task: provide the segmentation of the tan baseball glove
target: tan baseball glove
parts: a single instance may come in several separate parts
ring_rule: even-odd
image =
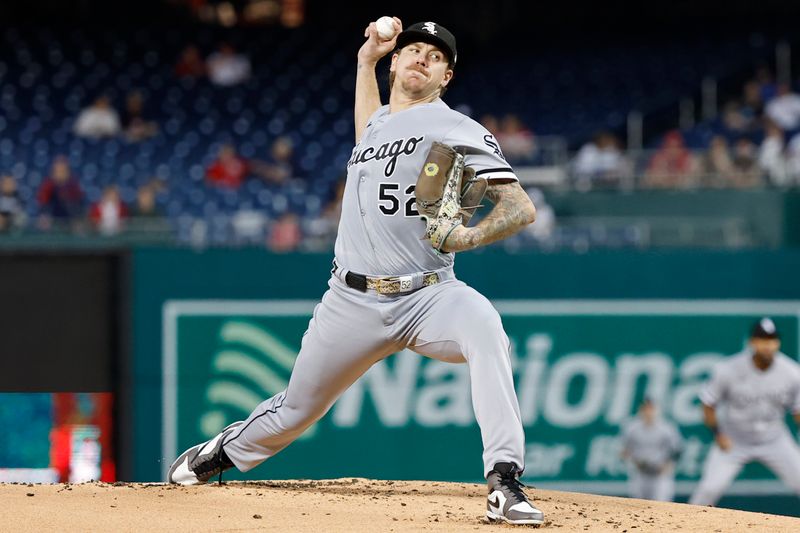
[[[425,237],[437,251],[441,251],[447,238],[458,225],[467,225],[480,204],[488,185],[485,179],[476,177],[473,169],[464,165],[464,156],[451,147],[442,143],[434,142],[417,181],[415,190],[416,204],[421,217],[427,221]]]

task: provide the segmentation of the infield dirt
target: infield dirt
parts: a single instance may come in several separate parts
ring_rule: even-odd
[[[480,531],[485,532],[527,529],[513,526],[488,524],[484,518],[485,490],[484,485],[435,482],[380,481],[348,478],[335,480],[315,481],[234,482],[193,487],[133,483],[62,485],[0,484],[0,531],[209,531],[351,532]],[[546,522],[542,528],[560,532],[601,532],[632,533],[669,531],[722,533],[743,531],[800,532],[800,518],[796,518],[722,509],[562,492],[531,490],[538,505],[545,512]]]

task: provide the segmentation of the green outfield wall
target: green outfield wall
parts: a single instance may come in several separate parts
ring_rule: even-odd
[[[759,315],[772,315],[784,333],[785,352],[797,359],[800,340],[800,255],[799,251],[623,253],[509,255],[487,250],[458,257],[457,275],[487,295],[500,312],[512,343],[514,375],[526,432],[526,479],[536,486],[625,495],[625,469],[619,458],[619,432],[645,394],[656,398],[666,416],[678,424],[687,442],[677,469],[679,499],[685,499],[698,479],[710,438],[701,425],[697,393],[714,363],[742,348],[750,322]],[[176,452],[215,433],[228,422],[245,417],[258,402],[284,389],[312,309],[326,288],[331,257],[327,255],[274,255],[258,250],[217,250],[137,249],[131,261],[133,313],[134,475],[139,480],[159,480]],[[248,475],[250,479],[365,477],[478,481],[481,475],[481,442],[472,412],[467,367],[428,360],[406,350],[378,364],[344,394],[331,411],[292,446]],[[747,468],[723,504],[797,515],[798,502],[770,473],[755,465]]]

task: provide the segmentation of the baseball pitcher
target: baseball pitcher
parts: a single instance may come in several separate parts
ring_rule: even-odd
[[[715,505],[746,463],[758,461],[769,468],[800,496],[800,449],[784,422],[787,410],[792,413],[797,424],[800,425],[800,365],[779,351],[780,347],[779,334],[771,318],[763,318],[752,326],[748,349],[719,364],[699,397],[703,404],[705,422],[714,435],[715,443],[708,454],[701,479],[689,502],[701,505]]]
[[[314,310],[286,390],[261,403],[245,421],[233,423],[210,441],[194,446],[178,457],[169,470],[169,482],[184,484],[201,483],[231,467],[247,472],[287,446],[328,411],[337,398],[373,364],[406,347],[431,358],[469,365],[473,406],[482,435],[484,474],[488,482],[487,516],[490,520],[516,524],[543,524],[543,514],[528,499],[518,478],[524,468],[524,436],[509,357],[509,342],[498,314],[487,299],[454,276],[454,254],[508,237],[534,221],[535,209],[500,150],[496,139],[478,123],[448,107],[441,98],[453,77],[457,59],[456,39],[447,29],[434,22],[417,23],[398,34],[402,27],[395,17],[392,38],[381,38],[373,21],[365,31],[366,40],[358,53],[355,107],[355,146],[349,161],[333,269],[327,292]],[[382,105],[375,71],[378,60],[391,52],[389,104]],[[466,226],[473,211],[486,200],[494,206],[477,225]]]

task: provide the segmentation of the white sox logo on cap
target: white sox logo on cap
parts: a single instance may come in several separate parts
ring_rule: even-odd
[[[425,22],[423,25],[423,29],[433,35],[437,35],[436,24],[433,22]]]
[[[770,334],[774,334],[776,331],[776,327],[773,321],[769,318],[763,318],[760,322],[761,327],[766,333]]]
[[[456,58],[456,39],[448,29],[432,21],[427,22],[420,22],[413,24],[400,34],[397,39],[397,48],[400,49],[414,42],[423,42],[435,45],[443,51],[449,58],[449,63],[455,64]]]

